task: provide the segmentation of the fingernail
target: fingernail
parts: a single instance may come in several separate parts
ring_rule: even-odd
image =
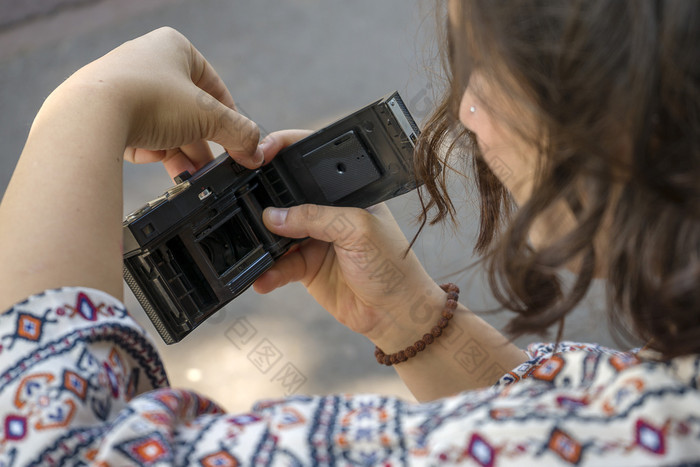
[[[255,157],[255,162],[257,166],[261,166],[263,165],[265,161],[265,157],[264,153],[263,148],[259,145],[256,150]]]
[[[272,141],[268,138],[266,136],[259,144],[259,148],[265,153],[269,151],[272,145]]]
[[[277,226],[282,226],[285,222],[288,213],[288,209],[272,208],[268,208],[268,220],[272,225]]]

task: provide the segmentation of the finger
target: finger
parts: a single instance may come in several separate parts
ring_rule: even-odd
[[[207,138],[222,145],[229,155],[243,166],[253,169],[262,165],[265,159],[262,150],[257,147],[260,133],[257,125],[237,112],[233,97],[216,71],[196,48],[190,43],[190,61],[191,78],[193,83],[222,106],[217,106],[213,101],[205,105],[203,110],[213,105],[215,111],[209,112],[209,134]],[[216,121],[216,115],[220,115],[220,121]],[[213,127],[210,119],[215,118]]]
[[[331,242],[341,247],[349,247],[369,230],[373,221],[372,215],[363,209],[355,208],[346,208],[306,204],[287,208],[266,208],[263,213],[263,221],[269,230],[279,235],[292,238],[300,238],[309,237],[326,242]]]
[[[305,286],[311,278],[315,277],[319,269],[324,262],[328,254],[334,252],[329,243],[308,240],[302,244],[299,250],[291,250],[285,255],[277,260],[274,266],[261,276],[255,284],[255,290],[259,293],[268,293],[291,282],[301,281]]]
[[[275,271],[271,269],[265,272],[261,275],[254,281],[253,286],[254,291],[260,294],[266,294],[271,292],[277,288],[276,283]]]
[[[259,128],[254,122],[223,104],[210,95],[200,91],[196,97],[198,104],[196,117],[202,130],[202,138],[213,141],[223,146],[231,157],[243,166],[252,169],[259,167],[264,161],[263,151],[258,147],[259,135]]]
[[[205,140],[200,140],[193,143],[185,145],[180,148],[183,153],[191,160],[196,170],[198,170],[214,159],[211,149]]]
[[[140,148],[129,147],[125,149],[124,156],[124,160],[134,164],[141,164],[157,162],[161,161],[165,156],[165,150],[151,150]]]
[[[286,255],[276,261],[275,265],[258,278],[254,284],[254,290],[259,293],[264,294],[268,293],[291,282],[301,281],[306,274],[306,263],[301,253],[298,251],[291,254]]]
[[[385,202],[383,202],[366,208],[366,211],[375,216],[383,219],[394,218]]]
[[[264,138],[260,144],[260,147],[264,155],[265,162],[271,161],[276,156],[279,151],[296,142],[312,134],[312,130],[292,129],[272,132]]]
[[[190,158],[179,148],[175,148],[173,149],[169,149],[165,151],[165,155],[162,160],[164,166],[171,179],[173,179],[178,175],[185,171],[189,172],[190,174],[194,174],[197,170],[196,166]]]
[[[166,154],[161,159],[168,175],[173,179],[178,175],[185,171],[189,172],[192,175],[213,159],[213,155],[206,141],[202,140],[174,149],[163,151]]]
[[[196,48],[190,43],[191,51],[190,62],[191,78],[194,84],[227,107],[233,110],[237,110],[233,98],[225,84],[216,71]]]

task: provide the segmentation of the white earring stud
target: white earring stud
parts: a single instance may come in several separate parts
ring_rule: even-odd
[[[475,113],[476,109],[476,107],[472,105],[469,109],[470,113]]]

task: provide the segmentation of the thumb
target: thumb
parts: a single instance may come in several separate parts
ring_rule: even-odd
[[[288,208],[266,208],[263,213],[263,222],[270,231],[279,235],[291,238],[303,238],[308,237],[327,242],[331,242],[340,247],[349,246],[365,233],[367,232],[372,221],[372,215],[360,208],[355,208],[324,206],[309,204],[305,204]]]
[[[203,137],[208,140],[213,141],[221,145],[236,162],[250,169],[256,169],[264,163],[264,155],[262,150],[258,145],[260,134],[257,124],[236,111],[228,107],[210,95],[202,92],[197,98],[206,102],[201,102],[199,116],[204,133]]]

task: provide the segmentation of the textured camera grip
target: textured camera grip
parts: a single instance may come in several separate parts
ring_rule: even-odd
[[[140,286],[134,278],[128,268],[124,265],[123,269],[123,273],[125,281],[132,291],[156,329],[166,344],[172,344],[176,341],[168,330],[153,306],[150,302]]]

